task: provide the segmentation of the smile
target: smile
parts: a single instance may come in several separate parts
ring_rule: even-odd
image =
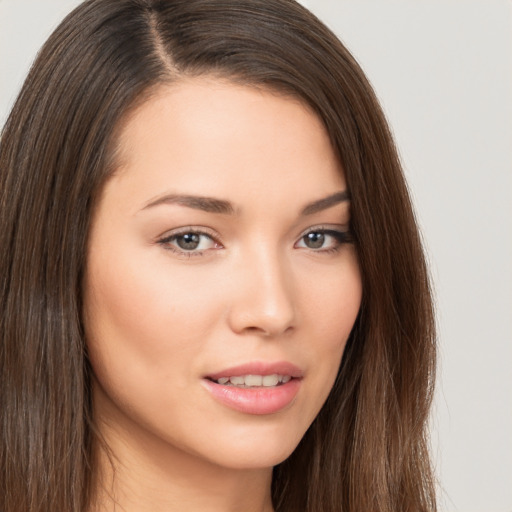
[[[222,377],[218,379],[211,379],[218,384],[230,386],[235,386],[241,388],[264,387],[273,387],[285,384],[293,378],[289,375],[271,374],[273,375],[246,375],[226,377]]]
[[[225,369],[217,373],[205,376],[202,380],[204,386],[214,400],[228,408],[245,414],[258,415],[275,414],[292,406],[299,391],[303,384],[304,373],[300,368],[288,362],[283,361],[279,362],[252,362]]]

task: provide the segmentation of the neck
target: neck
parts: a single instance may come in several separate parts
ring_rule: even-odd
[[[233,512],[241,510],[245,512],[273,512],[270,493],[272,474],[272,468],[254,469],[226,468],[202,459],[194,454],[187,453],[171,446],[162,447],[161,443],[152,442],[151,436],[141,436],[138,443],[134,443],[133,432],[127,437],[117,430],[114,432],[104,425],[100,429],[104,441],[97,448],[98,473],[96,498],[91,512],[170,512],[187,510],[187,512]]]

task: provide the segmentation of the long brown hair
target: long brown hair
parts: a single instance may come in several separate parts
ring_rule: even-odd
[[[3,131],[0,143],[0,511],[5,512],[87,511],[94,493],[95,439],[88,363],[81,316],[82,282],[90,217],[99,191],[115,165],[115,134],[125,116],[159,84],[179,81],[179,77],[212,74],[244,84],[266,87],[295,97],[309,104],[323,121],[345,171],[352,202],[352,223],[363,279],[363,304],[344,354],[338,377],[326,404],[292,455],[273,470],[273,501],[277,512],[363,512],[432,511],[437,508],[425,430],[435,371],[435,335],[428,275],[409,196],[389,129],[371,87],[357,63],[332,32],[303,7],[289,0],[88,0],[67,17],[45,44],[32,68]]]

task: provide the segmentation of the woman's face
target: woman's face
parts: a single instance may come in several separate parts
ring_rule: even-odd
[[[299,101],[263,90],[203,77],[163,88],[131,115],[121,130],[119,169],[105,185],[93,219],[85,284],[85,321],[89,352],[94,374],[94,408],[100,427],[122,440],[123,450],[144,450],[160,456],[177,454],[231,468],[260,468],[275,465],[290,455],[320,410],[334,382],[346,342],[357,315],[362,293],[358,262],[349,231],[350,210],[344,176],[320,119]]]

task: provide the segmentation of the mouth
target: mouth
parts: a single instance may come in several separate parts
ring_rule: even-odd
[[[247,374],[249,375],[244,375],[225,377],[221,377],[217,379],[209,378],[207,379],[218,384],[228,386],[232,386],[240,388],[269,388],[281,386],[289,382],[293,377],[289,375],[274,374],[268,375],[257,375]]]
[[[296,366],[289,363],[279,362],[281,363],[251,363],[223,370],[218,373],[205,376],[203,380],[205,387],[216,401],[229,408],[246,414],[263,415],[276,413],[288,408],[292,405],[301,387],[304,373]]]

